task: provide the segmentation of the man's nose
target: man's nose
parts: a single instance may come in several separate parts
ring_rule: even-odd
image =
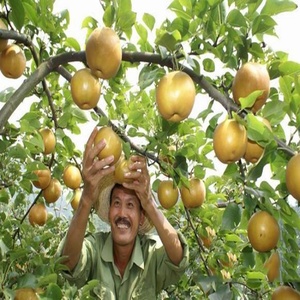
[[[125,214],[125,209],[124,205],[120,205],[119,208],[118,214],[123,217]]]

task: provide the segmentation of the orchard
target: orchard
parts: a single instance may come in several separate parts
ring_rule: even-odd
[[[96,142],[105,137],[108,146],[99,154],[99,159],[114,154],[118,181],[123,182],[130,155],[146,156],[151,174],[153,194],[163,212],[174,226],[185,235],[190,249],[190,265],[177,286],[172,286],[163,292],[162,299],[300,299],[299,268],[299,252],[300,150],[300,62],[290,61],[288,53],[273,50],[266,41],[268,36],[276,36],[276,16],[298,10],[296,1],[264,0],[243,1],[239,0],[173,0],[168,7],[165,20],[160,24],[149,12],[138,13],[133,10],[131,0],[99,1],[98,18],[82,15],[82,31],[86,36],[84,45],[67,33],[70,17],[68,9],[54,13],[55,1],[5,0],[0,3],[0,69],[3,79],[0,96],[0,299],[89,299],[89,293],[98,283],[92,280],[79,290],[63,279],[61,272],[64,268],[57,254],[58,245],[66,233],[72,213],[77,209],[83,184],[81,172],[84,145],[94,126],[100,129]],[[103,226],[92,211],[87,231],[94,232]]]

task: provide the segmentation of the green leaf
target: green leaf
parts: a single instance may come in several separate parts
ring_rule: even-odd
[[[240,222],[241,220],[241,213],[239,205],[238,205],[235,203],[230,203],[226,208],[223,215],[221,229],[224,230],[230,230],[235,229]]]
[[[23,1],[23,5],[25,12],[27,18],[36,26],[37,26],[39,18],[37,11],[36,5],[35,2]]]
[[[119,14],[117,20],[117,28],[121,31],[122,31],[126,33],[131,30],[136,21],[136,13],[135,13],[131,11],[127,11]]]
[[[157,36],[155,42],[158,45],[162,46],[166,48],[170,51],[172,52],[173,51],[176,49],[176,46],[181,39],[181,35],[179,31],[177,30],[176,30],[172,32],[167,32],[164,30],[158,29],[157,32]]]
[[[286,0],[267,0],[266,3],[261,12],[261,14],[270,15],[275,15],[281,13],[295,10],[297,8],[297,4],[292,1]]]
[[[249,271],[248,273],[247,271],[247,279],[252,280],[263,280],[267,277],[266,276],[263,272],[252,271]]]
[[[189,32],[189,21],[183,18],[176,18],[171,24],[169,29],[170,29],[171,32],[177,30],[180,32],[181,37],[182,37],[186,36]]]
[[[227,235],[226,233],[225,238],[227,242],[234,242],[238,243],[242,242],[242,240],[239,235],[231,233],[228,234]]]
[[[203,61],[203,66],[205,71],[210,72],[214,72],[215,70],[215,65],[214,60],[213,60],[209,58],[205,58]]]
[[[256,101],[258,97],[262,95],[264,91],[262,90],[258,90],[260,91],[255,91],[250,94],[246,97],[240,97],[239,99],[241,106],[242,109],[247,108],[249,108],[253,106]]]
[[[235,9],[230,11],[227,17],[227,21],[231,26],[236,27],[246,27],[247,25],[246,20],[245,22],[245,17],[243,15],[239,10]]]
[[[86,295],[88,295],[90,292],[92,290],[99,285],[99,281],[94,279],[94,280],[89,281],[82,289],[83,296]]]
[[[62,299],[63,295],[61,290],[59,286],[55,283],[50,283],[47,288],[45,296],[48,298],[46,299],[54,299],[58,300]]]
[[[0,202],[2,203],[6,203],[6,204],[8,203],[10,198],[8,192],[4,189],[0,189]]]
[[[9,4],[12,10],[10,14],[9,15],[14,24],[18,30],[21,30],[22,26],[23,28],[25,17],[25,11],[21,0],[8,0]]]
[[[112,27],[113,23],[114,23],[115,15],[115,9],[113,5],[109,5],[105,10],[104,15],[103,13],[103,17],[102,19],[104,24],[108,27]]]
[[[153,66],[149,66],[147,65],[141,69],[139,76],[139,81],[138,83],[141,89],[142,90],[148,87],[164,74],[164,70],[160,68],[154,68]]]
[[[47,275],[40,278],[39,279],[38,285],[41,286],[47,286],[51,283],[56,283],[58,277],[56,273],[52,273],[52,274]]]
[[[299,74],[300,72],[300,63],[292,62],[293,61],[288,61],[280,64],[278,68],[282,76],[287,75]]]
[[[175,0],[174,2],[173,0],[169,6],[169,9],[174,12],[177,16],[185,19],[189,21],[193,18],[193,15],[191,13],[191,9],[186,9],[187,6],[190,6],[191,3],[187,3],[190,1],[184,1],[186,2],[186,3],[182,3],[185,2],[180,0]]]
[[[142,20],[143,20],[143,21],[150,30],[153,30],[155,23],[155,19],[153,15],[152,17],[152,15],[148,13],[144,13]]]
[[[8,152],[8,156],[15,158],[17,158],[25,160],[27,158],[27,154],[26,150],[22,146],[18,144],[18,145],[15,146],[11,148]]]
[[[146,42],[148,37],[148,33],[144,26],[140,24],[135,24],[135,28],[138,34],[143,42]]]
[[[65,48],[66,47],[70,47],[68,48],[73,49],[76,51],[80,51],[80,45],[76,39],[74,38],[69,37],[69,38],[66,39],[64,43]]]
[[[15,88],[11,87],[9,87],[0,92],[0,102],[6,103],[7,101],[11,96],[13,94],[15,90]]]
[[[7,253],[9,249],[3,241],[1,238],[0,243],[0,252],[2,256],[3,254],[3,256]],[[1,198],[0,200],[1,202]]]
[[[33,274],[27,273],[22,276],[18,278],[18,286],[21,287],[28,287],[35,288],[36,286],[37,281],[36,277]]]
[[[67,152],[71,155],[73,155],[75,146],[73,142],[70,137],[66,136],[64,136],[62,140],[63,140],[63,143]]]
[[[37,154],[42,152],[44,148],[43,140],[41,138],[39,134],[37,134],[28,140],[24,140],[24,146],[29,152],[33,154]]]
[[[248,114],[246,118],[247,122],[247,134],[249,139],[258,143],[262,146],[264,146],[264,147],[272,141],[273,141],[273,134],[266,124],[256,116],[252,114]]]
[[[96,28],[98,23],[97,20],[92,17],[89,16],[85,18],[82,22],[82,28],[85,28],[92,29]]]
[[[270,16],[266,15],[259,15],[253,20],[252,33],[253,35],[265,33],[270,32],[268,31],[275,29],[273,28],[277,25],[276,23]]]

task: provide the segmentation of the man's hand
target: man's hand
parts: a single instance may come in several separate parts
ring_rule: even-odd
[[[130,172],[124,175],[126,178],[134,180],[130,183],[123,183],[124,188],[132,189],[135,191],[137,196],[140,200],[142,206],[145,211],[147,211],[148,206],[153,204],[150,185],[150,178],[147,167],[147,162],[145,157],[135,155],[130,157],[131,161],[129,168]]]
[[[96,127],[91,134],[87,142],[83,158],[82,166],[83,165],[82,171],[82,175],[84,184],[82,196],[82,199],[87,199],[83,201],[90,201],[90,205],[93,205],[98,198],[99,192],[99,184],[103,177],[113,172],[114,172],[115,167],[109,165],[114,161],[114,156],[112,155],[106,158],[99,160],[97,156],[100,151],[104,149],[106,144],[104,139],[99,142],[99,143],[94,146],[94,140],[98,131]]]

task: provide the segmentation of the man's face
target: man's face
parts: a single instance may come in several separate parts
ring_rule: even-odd
[[[141,209],[140,202],[133,190],[126,189],[118,186],[113,189],[111,197],[111,203],[109,213],[109,219],[111,226],[111,230],[114,243],[124,246],[126,245],[133,244],[139,229],[139,225],[143,223],[144,219],[144,214]]]

